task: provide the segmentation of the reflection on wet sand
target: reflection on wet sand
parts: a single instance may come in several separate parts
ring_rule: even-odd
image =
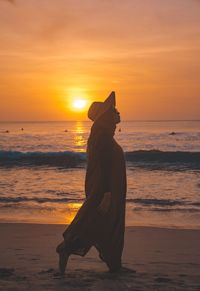
[[[81,207],[82,203],[71,203],[67,205],[66,213],[64,219],[65,220],[61,222],[65,224],[70,224],[74,218],[76,214],[80,207]]]

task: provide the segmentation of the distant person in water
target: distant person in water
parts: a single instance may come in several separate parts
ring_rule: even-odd
[[[117,272],[123,269],[121,260],[124,243],[125,221],[126,178],[126,169],[124,155],[122,149],[117,143],[114,138],[116,126],[120,121],[120,115],[115,107],[116,103],[115,98],[115,92],[112,92],[108,98],[103,102],[93,102],[88,111],[88,116],[93,122],[87,145],[87,168],[85,182],[85,187],[86,199],[73,220],[63,234],[64,240],[58,245],[56,250],[59,255],[59,267],[61,274],[64,274],[67,264],[69,256],[73,254],[85,256],[92,246],[96,248],[99,254],[100,259],[105,262],[110,272]]]

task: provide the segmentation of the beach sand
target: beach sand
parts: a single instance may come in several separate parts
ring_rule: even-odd
[[[126,227],[124,251],[123,254],[123,265],[126,267],[136,271],[124,271],[118,274],[110,274],[105,264],[99,258],[97,252],[93,247],[85,257],[72,255],[69,260],[67,270],[65,276],[58,276],[57,271],[57,265],[58,259],[55,249],[57,245],[61,240],[61,236],[66,226],[59,225],[21,224],[1,223],[0,228],[1,237],[0,244],[0,290],[91,290],[99,291],[102,290],[167,290],[200,290],[200,230],[167,229],[144,227]]]

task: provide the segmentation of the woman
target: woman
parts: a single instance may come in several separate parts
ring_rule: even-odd
[[[115,94],[113,91],[108,98],[103,102],[94,102],[89,109],[88,116],[94,123],[93,123],[87,145],[87,169],[85,183],[85,189],[86,197],[85,201],[79,210],[71,223],[63,234],[64,240],[61,244],[59,244],[56,250],[59,255],[59,268],[61,273],[64,274],[68,259],[71,254],[85,256],[93,245],[98,250],[100,259],[106,263],[111,272],[116,272],[122,269],[121,260],[124,243],[125,219],[126,180],[126,171],[124,155],[121,148],[114,139],[116,124],[120,122],[120,115],[115,106]]]

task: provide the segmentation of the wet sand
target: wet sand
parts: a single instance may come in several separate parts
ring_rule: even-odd
[[[61,240],[61,236],[66,226],[59,225],[21,224],[1,223],[0,228],[1,237],[0,244],[0,290],[91,290],[99,291],[104,290],[181,290],[200,290],[200,230],[167,229],[161,228],[139,227],[126,227],[124,252],[123,253],[123,265],[131,270],[116,274],[109,273],[107,267],[98,257],[97,252],[93,247],[85,257],[72,255],[69,260],[66,274],[62,277],[57,274],[57,255],[55,251],[55,247]]]

